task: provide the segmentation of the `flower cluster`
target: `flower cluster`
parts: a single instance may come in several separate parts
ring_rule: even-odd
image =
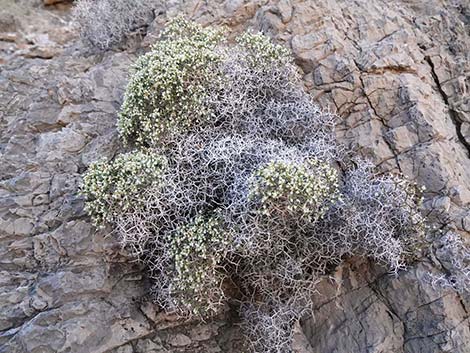
[[[116,159],[111,162],[105,161],[99,161],[91,164],[86,174],[83,179],[82,193],[87,196],[86,211],[91,215],[96,224],[102,224],[106,222],[112,222],[121,214],[130,210],[139,204],[139,193],[143,188],[151,186],[161,185],[163,172],[166,166],[166,159],[160,155],[149,151],[139,151],[119,155]]]
[[[311,159],[300,165],[295,163],[280,161],[271,162],[266,166],[262,168],[255,173],[255,178],[250,191],[249,197],[254,200],[258,201],[260,205],[260,211],[267,216],[275,216],[285,217],[289,215],[293,215],[312,220],[321,218],[324,214],[334,202],[338,201],[339,195],[338,189],[339,185],[337,171],[328,164],[315,159]]]
[[[178,16],[171,19],[167,25],[162,31],[161,38],[165,40],[190,39],[194,41],[195,46],[207,43],[217,44],[224,40],[224,35],[225,33],[223,29],[218,29],[211,27],[203,27],[197,23],[186,20],[183,16]]]
[[[176,273],[171,286],[172,294],[177,306],[182,308],[183,313],[186,309],[192,314],[198,316],[210,316],[219,312],[224,303],[225,297],[222,287],[224,277],[221,268],[221,262],[224,258],[231,244],[229,233],[223,227],[221,219],[216,216],[206,217],[199,215],[188,224],[177,229],[172,238],[169,251],[174,263]]]
[[[134,73],[127,87],[118,122],[118,131],[125,142],[133,141],[140,146],[153,146],[160,145],[166,142],[165,137],[186,131],[192,127],[201,125],[210,115],[210,110],[207,102],[209,93],[220,77],[217,72],[216,66],[221,60],[221,54],[214,49],[221,40],[221,32],[210,29],[206,29],[176,17],[163,34],[162,40],[156,43],[150,52],[139,58],[134,67]]]
[[[262,69],[274,65],[282,65],[291,63],[292,59],[290,51],[281,45],[276,45],[271,42],[268,37],[261,34],[244,33],[239,37],[237,39],[237,43],[248,51],[247,60],[250,65],[258,69]]]

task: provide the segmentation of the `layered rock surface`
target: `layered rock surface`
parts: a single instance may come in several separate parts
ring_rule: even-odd
[[[131,62],[152,43],[168,17],[182,13],[203,24],[227,25],[234,35],[244,29],[260,30],[291,49],[304,76],[306,87],[322,107],[339,113],[338,139],[370,159],[383,171],[400,171],[427,187],[425,207],[435,227],[449,227],[468,237],[470,230],[470,8],[464,1],[377,0],[259,1],[165,1],[155,10],[156,17],[144,39],[132,38],[127,47],[98,54],[80,43],[75,29],[70,26],[69,5],[43,8],[40,3],[0,0],[0,162],[0,352],[242,352],[242,342],[236,319],[230,313],[209,323],[186,323],[163,314],[145,300],[146,284],[143,270],[126,256],[109,230],[97,231],[83,212],[83,198],[76,194],[81,175],[90,163],[102,157],[112,157],[121,149],[114,126]],[[426,273],[446,270],[445,260],[431,254],[426,259],[395,278],[364,260],[351,259],[320,285],[315,316],[304,320],[296,328],[295,352],[317,353],[407,353],[470,352],[470,297],[448,290],[433,288],[426,279]]]

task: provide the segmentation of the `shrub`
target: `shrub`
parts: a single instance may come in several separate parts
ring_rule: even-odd
[[[293,328],[298,319],[298,312],[287,306],[276,307],[274,310],[272,307],[261,307],[249,304],[242,306],[241,311],[244,322],[244,327],[250,338],[252,338],[250,342],[254,352],[286,353],[292,351]]]
[[[118,157],[111,163],[101,162],[93,165],[85,175],[84,192],[88,196],[87,209],[97,222],[111,222],[120,236],[122,244],[133,249],[133,254],[147,265],[154,300],[166,310],[194,317],[207,318],[220,312],[229,296],[225,284],[229,279],[237,288],[237,298],[248,336],[256,352],[291,352],[292,326],[305,313],[311,310],[318,281],[348,256],[365,256],[387,265],[394,271],[405,267],[418,253],[425,232],[424,221],[419,212],[419,190],[402,176],[376,175],[370,163],[358,159],[352,167],[344,159],[343,147],[335,142],[334,129],[335,116],[320,110],[302,89],[300,77],[286,50],[260,35],[244,34],[235,44],[224,41],[221,32],[201,27],[178,17],[171,22],[152,51],[139,59],[127,90],[117,126],[125,143],[133,141],[141,148],[162,146],[160,155],[146,150]],[[345,171],[340,175],[332,165],[339,160]]]
[[[103,50],[105,50],[120,43],[133,32],[137,31],[151,21],[153,15],[152,11],[155,5],[155,1],[151,0],[136,0],[132,1],[120,0],[78,0],[73,11],[73,18],[80,31],[81,38],[93,46]]]
[[[290,56],[284,55],[287,51],[282,46],[271,44],[268,39],[261,35],[245,34],[241,43],[225,49],[226,55],[220,66],[220,74],[223,78],[224,83],[217,90],[213,90],[210,98],[211,106],[214,112],[215,120],[220,129],[233,133],[253,133],[265,135],[270,133],[270,120],[265,116],[266,105],[278,102],[282,104],[297,101],[302,97],[306,99],[301,103],[308,105],[311,101],[303,91],[299,90],[300,76],[297,69],[290,61]],[[257,47],[265,49],[266,45],[272,49],[264,51],[256,51]],[[317,118],[325,115],[319,111],[312,118]],[[290,120],[289,114],[285,114],[285,119]],[[311,103],[310,108],[315,105]]]

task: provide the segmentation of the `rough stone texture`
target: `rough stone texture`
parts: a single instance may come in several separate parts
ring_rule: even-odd
[[[235,34],[245,28],[260,30],[291,48],[304,75],[306,87],[323,107],[339,113],[338,138],[375,162],[383,171],[400,171],[427,187],[426,204],[430,218],[437,227],[449,226],[467,236],[470,229],[470,34],[470,10],[465,1],[378,0],[254,1],[165,1],[156,11],[157,15],[142,43],[132,43],[123,49],[98,54],[83,47],[70,23],[67,7],[41,9],[37,2],[0,0],[0,143],[0,352],[117,352],[121,353],[172,352],[242,352],[243,339],[231,314],[208,323],[186,323],[158,312],[144,297],[146,285],[142,269],[125,256],[108,230],[96,232],[83,211],[83,199],[76,193],[81,174],[91,162],[101,157],[112,157],[121,148],[114,128],[130,62],[152,42],[168,16],[184,13],[203,24],[227,24]],[[469,297],[432,288],[425,279],[426,272],[439,272],[439,259],[429,258],[395,278],[365,260],[351,259],[320,286],[314,318],[305,318],[295,329],[294,351],[305,353],[466,353],[470,352]]]

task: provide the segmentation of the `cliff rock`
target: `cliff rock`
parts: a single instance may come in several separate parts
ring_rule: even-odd
[[[259,0],[162,1],[144,37],[131,38],[124,48],[97,53],[81,43],[70,19],[70,3],[44,7],[41,2],[0,0],[0,180],[0,352],[18,353],[81,352],[85,353],[242,352],[243,339],[238,328],[238,318],[230,313],[206,323],[186,322],[166,315],[145,300],[146,282],[143,269],[123,252],[108,229],[97,231],[83,211],[84,198],[77,193],[81,175],[90,163],[100,158],[114,156],[120,148],[115,125],[131,62],[151,44],[169,16],[183,14],[203,24],[227,25],[233,35],[247,28],[263,32],[291,49],[302,72],[307,89],[322,107],[338,113],[338,139],[372,161],[383,171],[399,171],[426,187],[425,204],[429,220],[436,227],[448,227],[469,238],[470,224],[470,7],[465,0],[334,0]],[[432,254],[418,264],[394,277],[366,260],[351,259],[320,285],[314,317],[306,317],[296,328],[294,351],[301,353],[470,353],[470,297],[452,290],[432,287],[425,274],[446,270],[438,254]]]

